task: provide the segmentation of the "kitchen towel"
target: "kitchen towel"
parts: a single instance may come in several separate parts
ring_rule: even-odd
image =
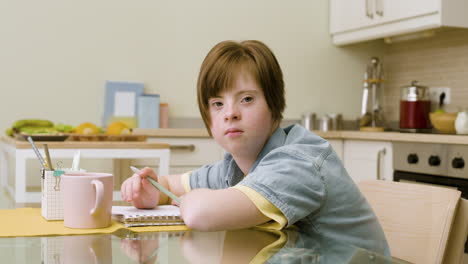
[[[16,209],[12,209],[0,210],[0,237],[19,237],[42,236],[76,235],[95,234],[110,234],[122,229],[126,229],[135,232],[158,232],[179,231],[190,230],[187,226],[183,225],[171,226],[155,226],[133,227],[126,227],[119,223],[113,221],[110,227],[95,229],[75,229],[64,227],[63,221],[46,221],[41,215],[41,208],[18,208]]]

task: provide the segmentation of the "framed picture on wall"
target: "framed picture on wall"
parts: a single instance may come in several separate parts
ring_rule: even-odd
[[[103,117],[102,126],[105,127],[108,125],[109,120],[113,117],[136,117],[137,113],[138,105],[138,97],[142,95],[144,91],[144,84],[141,82],[119,81],[106,81],[105,88],[105,107]]]

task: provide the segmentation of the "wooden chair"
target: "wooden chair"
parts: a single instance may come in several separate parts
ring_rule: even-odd
[[[457,209],[454,221],[450,233],[444,258],[443,263],[453,264],[458,264],[463,262],[463,258],[466,256],[464,252],[465,244],[467,238],[468,232],[468,200],[461,198]]]
[[[463,257],[464,244],[467,236],[468,224],[468,204],[466,200],[460,198],[461,193],[457,190],[434,186],[406,183],[371,180],[366,180],[358,183],[359,188],[373,209],[382,226],[388,242],[392,256],[407,261],[415,263],[459,263]]]

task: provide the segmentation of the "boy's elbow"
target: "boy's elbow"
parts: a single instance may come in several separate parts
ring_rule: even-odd
[[[188,208],[182,212],[182,215],[184,223],[191,229],[201,231],[214,231],[210,229],[209,219],[206,218],[208,217],[203,217],[203,210],[199,210],[191,208],[191,209]]]

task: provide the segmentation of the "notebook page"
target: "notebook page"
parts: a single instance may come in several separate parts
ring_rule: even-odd
[[[112,215],[120,215],[126,218],[135,218],[156,217],[163,217],[165,216],[180,217],[180,211],[179,207],[171,205],[160,205],[153,209],[139,209],[132,206],[112,206]]]
[[[132,206],[112,206],[112,218],[117,221],[123,223],[125,227],[138,226],[166,225],[183,225],[184,223],[180,215],[180,211],[179,207],[171,205],[162,205],[152,209],[138,209]]]

